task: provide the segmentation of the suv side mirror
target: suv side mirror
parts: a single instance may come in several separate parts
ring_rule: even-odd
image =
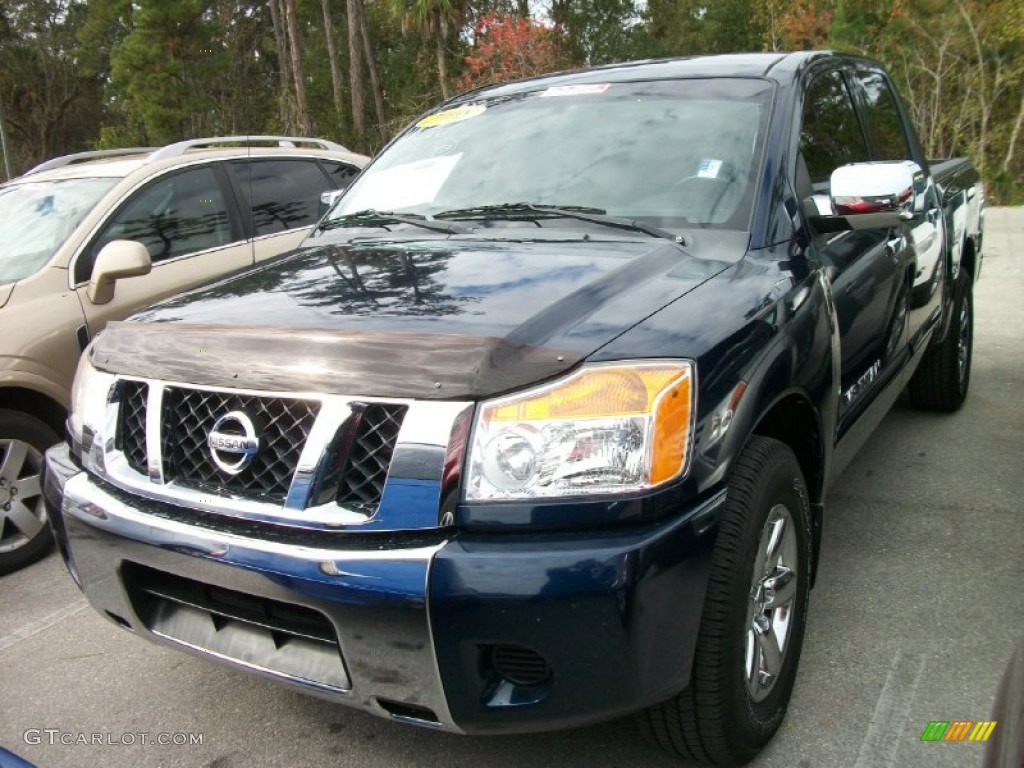
[[[320,194],[320,199],[318,213],[318,217],[322,218],[345,192],[345,189],[334,189],[325,191]]]
[[[114,240],[103,246],[96,258],[92,271],[88,292],[88,297],[92,303],[97,305],[109,303],[113,299],[115,283],[118,279],[148,274],[152,267],[151,258],[146,247],[137,241],[123,240]]]
[[[920,207],[918,198],[926,188],[923,170],[913,161],[851,163],[838,168],[831,174],[830,193],[828,197],[815,195],[814,202],[827,230],[846,229],[858,230],[890,228],[912,219]]]

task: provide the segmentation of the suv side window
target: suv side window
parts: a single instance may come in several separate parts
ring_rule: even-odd
[[[314,160],[247,160],[231,162],[243,194],[250,202],[252,213],[253,235],[257,237],[313,225],[319,218],[319,200],[321,192],[332,188],[330,181]]]
[[[96,256],[105,244],[116,239],[135,240],[145,245],[154,263],[199,251],[226,245],[234,241],[226,200],[212,168],[208,166],[193,168],[164,176],[140,190],[110,218],[90,248],[88,259],[80,259],[76,267],[76,282],[86,281]]]
[[[355,166],[343,163],[325,161],[321,161],[323,166],[327,171],[335,185],[339,189],[346,189],[361,169]]]
[[[813,184],[827,187],[833,170],[848,163],[867,161],[870,157],[864,136],[848,89],[840,72],[832,71],[817,77],[809,87],[804,103],[800,136],[800,151]]]
[[[856,78],[862,90],[868,130],[873,140],[875,160],[906,160],[911,158],[902,119],[891,89],[886,79],[879,73],[858,73]]]

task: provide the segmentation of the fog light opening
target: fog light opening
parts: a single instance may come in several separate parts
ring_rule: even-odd
[[[547,659],[535,651],[524,646],[514,645],[497,645],[492,647],[490,657],[491,665],[498,676],[503,680],[517,686],[530,687],[535,687],[543,685],[551,679],[552,671]]]

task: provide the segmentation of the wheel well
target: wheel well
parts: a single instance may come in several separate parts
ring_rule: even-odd
[[[794,394],[786,397],[775,404],[761,419],[753,431],[761,436],[774,438],[788,445],[795,455],[800,465],[812,503],[821,502],[824,494],[824,455],[819,425],[811,404],[802,396]]]
[[[47,396],[33,390],[20,387],[2,387],[0,391],[0,408],[15,410],[32,415],[42,420],[48,425],[59,435],[64,434],[64,423],[66,416],[66,411],[61,405]]]

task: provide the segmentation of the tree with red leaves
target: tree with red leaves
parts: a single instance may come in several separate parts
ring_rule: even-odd
[[[545,26],[528,18],[490,13],[481,17],[475,26],[472,47],[464,62],[464,71],[458,83],[460,89],[467,90],[485,85],[548,73],[564,66],[560,46],[560,30],[556,27]]]

